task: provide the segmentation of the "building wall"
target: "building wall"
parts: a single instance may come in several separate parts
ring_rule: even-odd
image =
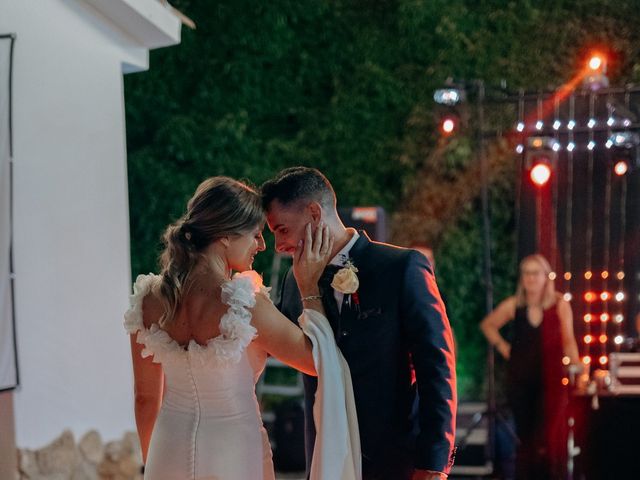
[[[54,439],[67,427],[78,437],[90,429],[97,429],[105,439],[119,438],[125,430],[134,430],[131,362],[128,338],[121,326],[131,282],[130,273],[128,203],[122,69],[124,64],[146,67],[147,51],[81,0],[0,0],[0,32],[17,34],[14,62],[14,253],[16,276],[16,321],[20,385],[14,394],[17,447],[36,448]]]

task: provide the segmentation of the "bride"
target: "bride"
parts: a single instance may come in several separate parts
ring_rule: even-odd
[[[330,394],[320,401],[315,415],[331,417],[331,428],[319,429],[319,440],[332,455],[321,456],[318,480],[360,479],[360,456],[358,431],[348,368],[336,347],[321,303],[317,282],[332,253],[333,241],[324,225],[314,231],[307,225],[306,241],[299,245],[294,257],[293,268],[305,309],[300,319],[301,330],[280,313],[271,302],[258,274],[251,269],[255,254],[266,249],[262,234],[265,218],[259,195],[246,185],[226,177],[212,177],[203,182],[189,201],[185,215],[165,230],[160,274],[139,275],[135,283],[130,308],[125,315],[125,327],[131,338],[135,388],[135,417],[145,465],[145,479],[257,480],[274,479],[270,446],[263,426],[254,387],[269,354],[306,374],[317,375]]]

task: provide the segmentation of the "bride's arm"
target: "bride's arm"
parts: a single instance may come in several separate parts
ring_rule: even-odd
[[[137,343],[136,339],[137,333],[130,335],[133,362],[134,382],[134,394],[135,400],[134,407],[136,424],[140,442],[143,460],[143,464],[146,463],[147,456],[152,430],[159,412],[162,400],[163,382],[163,374],[161,365],[152,362],[152,357],[142,358],[142,354],[143,345]]]

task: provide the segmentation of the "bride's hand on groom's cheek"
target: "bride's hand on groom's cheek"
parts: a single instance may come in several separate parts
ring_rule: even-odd
[[[330,259],[334,240],[328,226],[323,223],[319,224],[314,233],[312,233],[312,227],[309,222],[305,228],[305,238],[299,242],[293,257],[293,263],[294,275],[298,284],[299,289],[302,296],[313,295],[318,294],[318,281]]]

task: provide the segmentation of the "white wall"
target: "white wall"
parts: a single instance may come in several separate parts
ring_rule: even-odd
[[[80,0],[0,0],[0,33],[17,33],[14,61],[14,191],[16,294],[16,317],[21,385],[15,394],[16,435],[18,447],[37,448],[59,435],[67,427],[78,436],[95,427],[106,440],[120,437],[125,430],[134,430],[131,365],[128,338],[121,325],[130,287],[129,228],[122,70],[122,63],[145,65],[148,53]]]

